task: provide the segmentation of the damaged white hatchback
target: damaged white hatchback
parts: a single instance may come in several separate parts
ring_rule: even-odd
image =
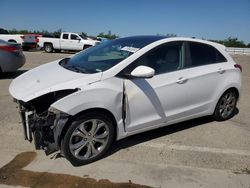
[[[83,51],[71,57],[45,64],[29,71],[14,79],[10,86],[9,91],[19,106],[25,138],[30,141],[34,140],[36,149],[43,149],[49,154],[59,150],[74,165],[86,164],[101,159],[114,140],[118,140],[134,134],[179,122],[203,116],[211,115],[217,120],[227,120],[235,114],[236,104],[240,94],[241,82],[241,66],[235,63],[226,51],[225,47],[216,43],[201,40],[185,38],[169,38],[157,36],[138,36],[117,39],[109,41]]]

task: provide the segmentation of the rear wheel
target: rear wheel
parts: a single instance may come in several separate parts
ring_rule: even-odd
[[[108,116],[101,114],[93,113],[89,113],[82,116],[73,121],[62,140],[61,147],[62,152],[67,159],[74,165],[77,166],[87,164],[95,161],[99,159],[103,156],[110,146],[113,140],[114,134],[114,128],[112,122]]]
[[[236,108],[238,97],[237,92],[235,90],[231,89],[231,90],[226,91],[221,97],[218,103],[217,104],[215,111],[213,116],[215,120],[219,121],[223,121],[229,119],[234,115]]]
[[[53,51],[53,45],[51,44],[45,44],[44,47],[45,52],[50,53],[54,52]]]

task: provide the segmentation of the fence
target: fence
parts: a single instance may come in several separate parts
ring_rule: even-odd
[[[229,47],[225,49],[227,50],[226,51],[231,54],[237,54],[244,55],[242,54],[246,55],[250,55],[250,48],[239,48]]]

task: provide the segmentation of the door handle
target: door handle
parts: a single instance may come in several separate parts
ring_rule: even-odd
[[[187,82],[188,80],[188,78],[182,77],[178,78],[178,79],[176,83],[181,84],[183,84]]]
[[[226,70],[225,69],[219,68],[218,71],[218,73],[223,74]]]

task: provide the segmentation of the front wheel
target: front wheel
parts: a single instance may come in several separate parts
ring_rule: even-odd
[[[95,161],[99,159],[103,156],[110,146],[113,140],[114,136],[114,127],[110,118],[102,114],[92,113],[90,114],[86,114],[78,118],[72,122],[63,139],[62,138],[61,149],[65,157],[75,166],[87,164]]]
[[[228,90],[222,95],[218,102],[213,116],[215,120],[219,121],[223,121],[229,119],[234,115],[236,108],[238,97],[237,92],[234,90]]]

